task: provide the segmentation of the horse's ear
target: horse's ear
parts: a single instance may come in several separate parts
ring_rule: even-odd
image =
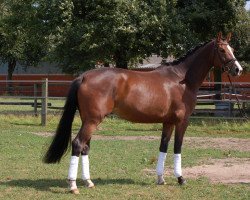
[[[220,42],[222,37],[222,32],[220,31],[217,35],[217,42]]]
[[[229,42],[230,42],[232,34],[231,32],[229,33],[228,34],[226,38],[226,41]]]

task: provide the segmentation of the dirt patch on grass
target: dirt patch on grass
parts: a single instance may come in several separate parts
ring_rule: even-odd
[[[184,137],[184,142],[183,147],[196,148],[212,148],[226,150],[249,151],[250,151],[250,139],[229,138],[220,138],[200,137]],[[94,135],[92,140],[142,140],[146,141],[155,140],[159,140],[160,142],[160,137],[156,136],[108,136]],[[173,139],[169,142],[173,143]]]
[[[187,147],[192,148],[210,148],[226,150],[246,151],[250,151],[250,139],[229,138],[221,138],[201,137],[184,137],[183,148]],[[141,140],[148,141],[155,140],[159,140],[160,143],[160,137],[158,136],[109,136],[97,135],[93,135],[92,140],[122,140],[126,141]],[[33,134],[38,135],[44,137],[48,137],[53,136],[53,133],[49,132],[39,132]],[[173,143],[173,139],[169,142]]]
[[[250,139],[229,138],[219,138],[201,137],[184,137],[184,142],[183,146],[194,148],[210,148],[226,150],[247,151],[250,151]]]
[[[44,137],[50,137],[54,135],[54,133],[48,132],[32,132],[32,134]]]
[[[216,183],[250,183],[250,158],[246,159],[246,158],[229,158],[225,159],[211,159],[209,164],[198,166],[191,167],[183,169],[183,174],[185,177],[194,178],[196,179],[200,177],[207,177],[211,182]]]
[[[197,179],[202,177],[206,177],[207,178],[213,183],[227,183],[225,184],[234,183],[240,183],[249,184],[250,182],[250,168],[249,170],[250,162],[250,158],[229,158],[225,159],[212,159],[207,162],[210,164],[206,164],[198,166],[184,168],[182,169],[183,173],[183,176],[188,179]],[[144,172],[144,173],[151,176],[155,176],[156,173],[154,169],[146,169],[142,171]],[[165,178],[166,177],[173,176],[173,169],[170,168],[166,166]]]
[[[156,136],[109,136],[97,135],[93,135],[93,140],[122,140],[126,141],[141,140],[145,141],[156,140],[160,140],[160,137]]]

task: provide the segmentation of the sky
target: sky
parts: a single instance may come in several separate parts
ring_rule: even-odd
[[[246,6],[245,5],[246,10],[250,10],[250,1],[247,1]]]

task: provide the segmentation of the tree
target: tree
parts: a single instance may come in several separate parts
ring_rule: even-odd
[[[157,2],[151,1],[143,1],[131,0],[127,1],[119,0],[113,0],[83,1],[73,0],[73,7],[70,24],[68,29],[62,33],[63,41],[58,44],[54,52],[55,57],[65,66],[64,69],[68,72],[72,72],[91,67],[98,61],[101,61],[105,63],[113,63],[118,67],[127,68],[129,63],[133,63],[152,54],[152,52],[160,52],[159,46],[161,45],[161,41],[167,35],[164,32],[164,26],[170,21],[166,10],[168,6],[166,2],[162,0]]]
[[[241,62],[242,67],[243,65],[244,71],[250,71],[250,33],[249,35],[250,27],[250,11],[246,12],[244,12],[244,11],[239,14],[239,22],[237,23],[235,33],[232,40],[235,50],[235,54],[238,60],[239,59]]]
[[[247,27],[249,27],[249,17],[244,10],[244,1],[229,0],[221,1],[213,0],[209,1],[203,0],[172,0],[168,1],[162,0],[157,1],[147,0],[142,1],[134,0],[100,0],[94,1],[86,0],[82,1],[78,0],[30,0],[26,1],[22,0],[10,0],[0,4],[1,10],[4,10],[0,14],[0,55],[3,61],[9,63],[9,75],[13,71],[16,61],[27,64],[37,63],[45,54],[47,59],[59,62],[62,66],[64,71],[70,73],[76,73],[93,67],[99,61],[106,63],[113,63],[118,67],[127,68],[140,60],[149,56],[153,53],[166,57],[169,55],[179,56],[185,52],[191,47],[214,37],[216,33],[222,30],[224,32],[233,31],[235,40],[233,40],[235,46],[242,48],[236,52],[242,59],[248,57]]]
[[[191,43],[199,41],[203,42],[215,37],[215,36],[220,30],[225,34],[229,32],[237,33],[240,25],[238,25],[244,21],[246,22],[250,20],[246,15],[246,11],[244,7],[245,3],[245,0],[227,0],[221,1],[213,0],[209,1],[205,0],[178,0],[176,7],[178,13],[181,17],[183,23],[185,27],[183,30],[192,34],[187,39],[183,41],[184,44],[191,45]],[[241,39],[245,41],[245,38]],[[243,30],[246,32],[248,30]]]
[[[184,40],[182,45],[184,50],[189,46],[198,41],[203,42],[209,40],[215,36],[215,33],[221,31],[225,34],[229,32],[233,32],[233,37],[232,44],[236,50],[235,53],[238,59],[247,61],[247,57],[245,53],[249,47],[249,23],[250,21],[249,16],[244,8],[245,4],[245,0],[226,0],[222,1],[212,0],[208,1],[204,0],[178,0],[176,7],[178,8],[178,12],[182,17],[183,22],[186,26],[184,30],[187,32],[192,33],[192,37],[188,37],[188,40]],[[221,82],[221,69],[214,69],[215,82]],[[221,85],[216,83],[215,88],[217,90],[221,90]],[[220,95],[216,98],[220,99]]]
[[[0,55],[1,61],[8,64],[8,74],[7,79],[12,81],[12,75],[16,66],[17,61],[18,62],[27,66],[31,65],[35,65],[46,53],[46,40],[44,36],[43,23],[37,16],[37,8],[35,3],[31,0],[27,1],[13,0],[5,1],[0,3],[0,7],[3,12],[0,13]]]
[[[72,10],[67,12],[71,19],[67,21],[67,29],[61,29],[60,36],[62,40],[58,42],[53,51],[53,56],[62,63],[66,72],[75,72],[85,70],[93,67],[96,62],[101,61],[105,63],[113,63],[118,67],[126,68],[136,63],[141,59],[149,56],[153,53],[166,57],[169,55],[179,56],[198,43],[207,41],[215,37],[219,31],[227,32],[232,30],[238,42],[244,32],[246,36],[246,30],[242,28],[241,35],[238,36],[239,25],[239,20],[245,20],[244,4],[243,0],[238,1],[234,0],[219,1],[215,0],[208,1],[204,0],[187,0],[158,1],[144,0],[146,1],[130,0],[126,1],[120,0],[102,0],[94,1],[87,0],[83,1],[75,0],[71,0]],[[63,0],[60,4],[64,4],[71,1]],[[245,40],[243,37],[240,47]]]

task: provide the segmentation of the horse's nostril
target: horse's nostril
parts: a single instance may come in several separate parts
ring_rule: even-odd
[[[236,68],[235,72],[236,70],[236,73],[239,73],[239,68]]]

